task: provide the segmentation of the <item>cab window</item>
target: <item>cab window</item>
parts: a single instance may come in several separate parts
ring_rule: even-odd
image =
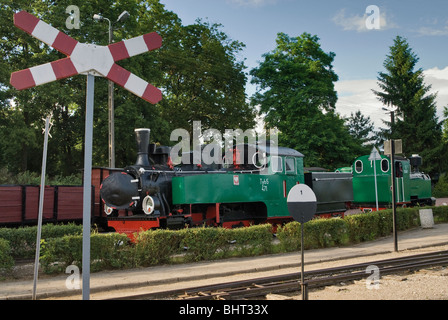
[[[356,173],[362,173],[363,169],[363,164],[361,160],[357,160],[355,163],[355,169]]]
[[[286,173],[295,173],[295,163],[294,158],[285,158],[285,167]]]
[[[282,162],[282,158],[281,158],[277,156],[272,156],[271,159],[271,167],[273,172],[281,172],[283,171]]]
[[[388,159],[382,159],[381,162],[381,168],[382,172],[386,173],[389,169],[389,163]]]

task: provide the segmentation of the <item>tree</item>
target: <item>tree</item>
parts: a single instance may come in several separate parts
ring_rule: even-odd
[[[170,129],[182,128],[192,132],[192,121],[200,121],[204,129],[213,128],[223,132],[227,129],[233,129],[240,128],[244,130],[255,126],[255,112],[246,101],[245,86],[247,78],[244,72],[245,67],[243,63],[236,60],[236,56],[244,46],[241,42],[230,40],[227,35],[220,30],[221,26],[217,24],[211,24],[197,20],[196,24],[187,26],[181,29],[177,39],[171,43],[167,51],[162,51],[161,61],[165,73],[169,76],[163,84],[167,92],[165,100],[161,103],[167,106],[162,113],[164,118],[169,119]]]
[[[133,163],[136,157],[134,127],[151,127],[151,141],[169,144],[170,131],[179,127],[188,129],[193,121],[200,119],[204,128],[244,128],[254,126],[255,113],[246,101],[244,64],[235,57],[243,47],[241,42],[233,41],[216,24],[211,25],[200,21],[190,26],[184,26],[178,16],[173,12],[166,10],[159,0],[82,1],[76,3],[80,10],[80,29],[67,29],[66,22],[68,15],[64,10],[74,2],[67,0],[53,1],[27,0],[0,0],[0,42],[0,168],[5,167],[14,172],[28,170],[40,172],[43,137],[41,133],[43,125],[42,118],[52,111],[54,121],[49,146],[47,172],[51,175],[68,175],[82,168],[83,160],[86,76],[79,75],[22,91],[15,90],[9,83],[10,74],[16,71],[56,60],[65,56],[24,32],[13,25],[13,14],[24,9],[81,42],[108,45],[108,23],[94,21],[93,14],[99,13],[113,21],[126,9],[131,15],[122,25],[115,24],[114,41],[119,41],[155,31],[163,37],[163,44],[160,49],[116,62],[118,64],[162,90],[164,97],[156,106],[146,102],[116,84],[114,91],[115,107],[115,133],[116,165],[122,167]],[[108,117],[107,108],[107,80],[97,76],[95,83],[95,102],[93,153],[93,165],[107,166]]]
[[[373,142],[376,138],[371,134],[374,133],[374,126],[369,116],[365,117],[359,110],[354,113],[352,112],[349,118],[345,119],[348,129],[350,134],[359,146],[357,153],[359,156],[364,154],[369,153],[372,148]]]
[[[394,43],[390,48],[390,54],[385,57],[384,66],[387,72],[379,72],[378,85],[382,91],[373,90],[379,100],[387,106],[395,108],[395,123],[385,122],[390,130],[383,130],[383,135],[388,139],[402,139],[403,145],[403,151],[407,154],[419,153],[424,158],[423,167],[429,174],[439,172],[442,164],[440,157],[441,147],[441,125],[436,115],[436,94],[429,93],[431,86],[425,85],[422,68],[415,70],[419,59],[413,51],[405,38],[398,36],[394,39]]]
[[[333,52],[326,53],[322,50],[317,36],[305,33],[298,37],[290,37],[283,33],[279,33],[276,40],[277,46],[273,51],[263,55],[264,59],[257,68],[252,69],[250,73],[253,77],[252,82],[258,85],[258,90],[252,98],[252,104],[260,106],[260,113],[265,114],[265,122],[268,127],[280,129],[279,143],[297,150],[305,154],[305,162],[307,166],[325,166],[331,168],[348,165],[353,159],[353,141],[343,120],[335,111],[337,95],[334,89],[334,83],[338,78],[332,65],[335,56]]]

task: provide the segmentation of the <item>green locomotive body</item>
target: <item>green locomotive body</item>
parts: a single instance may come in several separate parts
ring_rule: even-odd
[[[254,224],[269,221],[273,222],[278,219],[285,220],[291,220],[286,201],[289,190],[297,183],[304,183],[303,160],[303,155],[293,149],[281,147],[277,148],[275,155],[270,153],[269,146],[262,149],[258,146],[257,151],[266,154],[267,165],[260,168],[254,166],[250,168],[246,164],[221,171],[210,172],[202,174],[177,176],[172,178],[172,193],[173,205],[181,207],[190,212],[193,224],[203,223],[230,226]]]
[[[352,166],[353,178],[354,206],[365,210],[376,209],[376,202],[379,208],[391,208],[392,200],[391,162],[389,157],[381,154],[381,160],[369,160],[369,154],[356,158]],[[408,158],[396,157],[395,162],[396,202],[397,206],[406,206],[420,204],[432,204],[433,200],[431,197],[431,181],[428,175],[419,173],[411,172],[411,164]]]

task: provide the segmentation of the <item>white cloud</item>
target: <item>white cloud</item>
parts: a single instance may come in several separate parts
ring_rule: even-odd
[[[359,109],[365,117],[369,116],[370,118],[377,128],[383,125],[381,119],[387,119],[387,115],[381,110],[382,106],[382,102],[378,101],[375,95],[372,91],[372,89],[379,90],[377,84],[377,80],[365,79],[367,80],[359,80],[339,81],[335,83],[335,89],[338,94],[338,100],[336,106],[337,111],[343,116],[349,117],[351,113],[355,113]]]
[[[277,3],[278,0],[227,0],[227,2],[235,4],[239,6],[247,6],[258,7],[266,5],[273,4]]]
[[[418,35],[423,36],[444,36],[448,35],[448,26],[443,27],[445,28],[439,29],[438,29],[430,27],[421,27],[421,28],[417,30]]]
[[[448,21],[446,21],[444,25],[440,26],[438,20],[436,19],[431,20],[433,21],[428,21],[427,24],[431,25],[429,26],[423,26],[416,30],[417,34],[421,36],[447,36],[448,34]]]
[[[431,92],[437,92],[437,105],[438,115],[440,119],[443,114],[443,107],[448,106],[448,66],[443,69],[440,69],[436,67],[424,71],[423,73],[425,77],[425,83],[432,86]]]
[[[389,120],[389,116],[386,112],[382,110],[383,104],[377,98],[371,89],[379,91],[376,78],[361,80],[339,81],[335,83],[335,89],[338,93],[338,101],[336,105],[337,111],[343,116],[349,117],[351,112],[355,112],[360,109],[364,116],[369,116],[376,128],[384,126],[382,120]],[[430,93],[437,93],[436,106],[437,104],[437,115],[441,121],[443,114],[443,107],[448,105],[448,66],[443,69],[436,68],[432,68],[424,71],[425,81],[425,85],[432,85]]]
[[[332,19],[335,24],[342,27],[345,31],[354,31],[361,32],[372,31],[366,27],[366,21],[370,18],[372,13],[354,14],[349,15],[346,13],[346,9],[340,9]],[[383,8],[379,8],[379,14],[380,20],[379,30],[386,30],[398,27],[392,20]]]

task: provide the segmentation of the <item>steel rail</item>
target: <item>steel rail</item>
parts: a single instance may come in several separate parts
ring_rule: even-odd
[[[261,296],[270,293],[282,293],[296,291],[300,291],[300,272],[257,278],[239,281],[228,282],[219,284],[180,289],[115,298],[111,300],[134,300],[157,299],[171,297],[183,300],[237,299]],[[432,266],[443,265],[448,265],[448,251],[440,251],[436,252],[415,255],[398,258],[380,260],[331,268],[312,270],[305,272],[306,282],[309,288],[321,287],[336,283],[347,281],[352,281],[367,278],[370,274],[365,271],[367,267],[373,265],[379,268],[379,272],[381,276],[383,275]]]

